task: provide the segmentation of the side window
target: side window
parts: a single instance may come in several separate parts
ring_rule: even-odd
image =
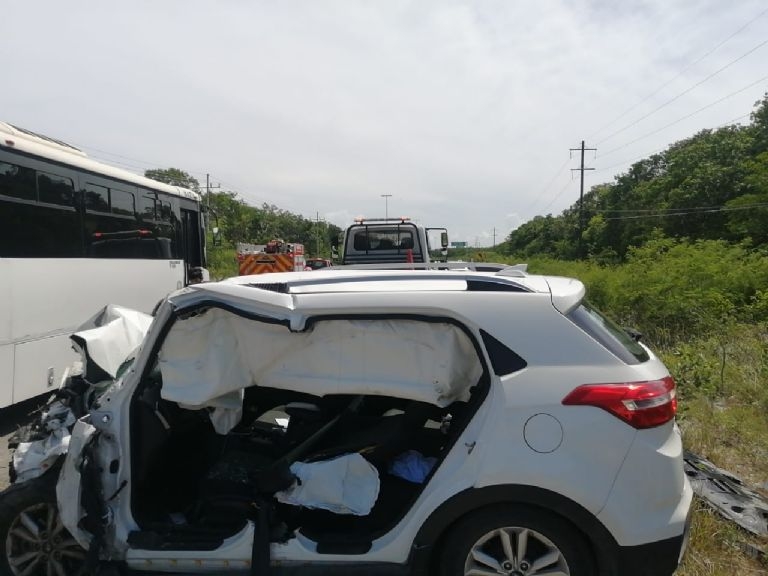
[[[109,190],[105,187],[87,183],[85,189],[85,196],[84,200],[86,210],[100,212],[109,212]]]
[[[168,202],[163,201],[158,203],[160,207],[160,218],[163,222],[170,223],[172,222],[172,218],[173,214],[171,204]]]
[[[523,369],[527,366],[527,362],[504,344],[488,333],[483,330],[479,330],[481,335],[495,374],[501,376],[513,373]]]
[[[635,340],[623,329],[584,300],[582,304],[569,313],[566,317],[613,354],[627,364],[638,364],[648,361],[650,356],[640,343]]]
[[[39,201],[44,203],[57,204],[65,206],[73,207],[73,201],[74,187],[72,179],[44,172],[38,172],[38,181]]]
[[[23,167],[8,163],[0,162],[0,195],[3,195],[28,200],[37,200],[37,194],[35,180],[35,171],[29,168]]]
[[[413,236],[411,232],[400,232],[398,243],[398,247],[402,249],[414,249],[414,241]]]
[[[133,216],[135,212],[134,197],[133,193],[121,190],[111,189],[110,192],[110,210],[113,214],[129,216]]]
[[[368,240],[368,236],[367,232],[359,232],[354,235],[353,246],[356,251],[367,251],[369,248]]]
[[[141,197],[141,215],[144,220],[157,220],[157,202],[156,194],[148,191],[143,191]]]

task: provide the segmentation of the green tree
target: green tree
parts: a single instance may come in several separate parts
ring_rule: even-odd
[[[172,185],[190,189],[200,193],[200,186],[198,180],[186,172],[177,168],[171,168],[164,169],[153,169],[144,171],[145,177]]]
[[[532,256],[571,259],[579,256],[578,245],[582,243],[592,258],[603,264],[625,261],[633,247],[639,247],[659,235],[676,238],[719,240],[740,243],[748,240],[758,247],[768,244],[768,233],[761,224],[768,212],[768,208],[760,206],[768,201],[768,95],[756,105],[750,126],[728,126],[713,130],[705,130],[669,146],[666,150],[635,163],[612,182],[595,186],[584,195],[583,206],[585,229],[579,239],[578,201],[557,216],[538,216],[511,232],[504,246],[510,253],[528,258]]]

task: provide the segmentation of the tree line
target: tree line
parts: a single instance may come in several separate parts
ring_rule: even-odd
[[[580,238],[578,201],[558,215],[537,216],[510,233],[500,250],[519,259],[540,256],[563,260],[588,258],[604,265],[625,262],[631,249],[660,238],[695,240],[721,240],[753,247],[762,247],[768,244],[768,227],[765,223],[768,216],[768,94],[755,104],[749,125],[735,125],[703,130],[691,137],[670,145],[666,150],[635,163],[611,182],[594,186],[584,194],[582,209],[585,224]]]
[[[288,242],[304,244],[308,254],[330,257],[332,242],[339,237],[342,231],[337,225],[315,220],[281,209],[275,205],[264,203],[259,207],[249,205],[234,191],[210,191],[202,194],[203,204],[208,211],[209,229],[217,228],[216,241],[233,249],[240,242],[264,244],[273,239],[280,238]],[[145,176],[162,182],[187,188],[202,193],[198,180],[183,170],[176,168],[145,170]]]

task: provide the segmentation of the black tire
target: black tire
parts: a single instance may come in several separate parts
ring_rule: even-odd
[[[69,533],[60,523],[56,501],[55,486],[58,473],[53,470],[41,477],[11,486],[0,494],[0,576],[18,576],[22,574],[46,576],[50,574],[63,574],[74,576],[82,573],[86,554]]]
[[[591,576],[595,573],[592,552],[583,535],[565,519],[545,510],[526,506],[505,505],[481,510],[462,519],[452,528],[444,540],[440,554],[439,573],[443,576],[465,576],[471,566],[484,570],[489,574],[522,574],[533,576],[544,573],[561,574],[568,576]],[[522,558],[518,558],[518,544],[524,545],[525,552]],[[495,560],[503,571],[499,572],[489,564]],[[476,556],[469,560],[474,548]],[[560,572],[550,572],[559,567]],[[542,564],[536,568],[535,562]]]

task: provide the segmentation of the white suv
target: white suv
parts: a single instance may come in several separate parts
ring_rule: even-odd
[[[191,286],[170,296],[159,307],[142,343],[118,369],[108,367],[110,343],[119,350],[121,336],[99,334],[74,338],[85,353],[82,373],[71,373],[55,404],[19,443],[14,460],[17,481],[0,498],[0,575],[150,572],[270,574],[319,573],[486,575],[661,576],[673,574],[685,548],[692,492],[683,470],[681,437],[675,423],[675,384],[664,365],[651,351],[584,301],[584,285],[573,279],[530,275],[514,267],[498,271],[338,270],[259,275]],[[90,385],[87,371],[100,368],[111,382],[102,392]],[[73,406],[85,393],[89,412],[81,417]],[[55,434],[66,448],[46,452]]]

